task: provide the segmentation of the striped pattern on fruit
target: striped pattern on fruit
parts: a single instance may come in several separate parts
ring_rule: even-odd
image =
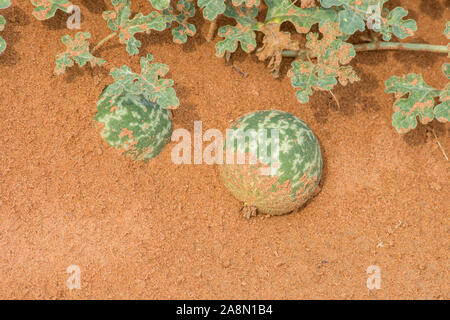
[[[94,119],[101,127],[101,135],[109,145],[117,149],[121,149],[124,154],[136,160],[148,160],[158,155],[169,141],[172,133],[172,123],[170,111],[162,108],[155,103],[149,101],[142,95],[136,95],[128,93],[124,93],[119,96],[108,94],[108,90],[104,90],[100,96],[97,105],[97,113]]]
[[[238,200],[242,201],[248,206],[255,206],[259,212],[274,215],[285,214],[303,205],[312,195],[320,180],[322,169],[322,157],[319,143],[313,132],[304,121],[289,113],[276,110],[268,110],[266,111],[259,111],[243,116],[230,127],[238,139],[232,143],[227,139],[226,149],[233,154],[235,161],[238,155],[246,154],[247,158],[244,164],[230,163],[226,161],[218,168],[226,186]],[[258,136],[251,139],[239,139],[240,136],[247,135],[251,132],[262,132],[266,130],[268,137],[272,137],[269,129],[278,129],[278,139],[267,139],[263,142]],[[271,157],[272,144],[276,144],[278,148],[278,157]],[[257,154],[251,148],[249,143],[252,139],[257,145]],[[266,149],[269,156],[265,159],[260,157],[262,148]],[[251,164],[249,160],[252,156],[258,160],[255,164]]]

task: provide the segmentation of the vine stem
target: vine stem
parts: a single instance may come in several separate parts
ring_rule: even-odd
[[[95,52],[98,49],[105,43],[116,36],[118,34],[116,32],[109,34],[109,35],[100,41],[91,51],[91,52]]]
[[[414,51],[418,51],[436,53],[441,53],[448,54],[449,50],[447,46],[439,45],[419,44],[415,43],[386,42],[381,41],[379,42],[375,42],[364,44],[360,44],[354,45],[355,51],[360,52],[368,51],[387,50],[395,50]],[[297,57],[299,53],[306,50],[298,50],[300,51],[292,50],[285,50],[281,53],[285,57]]]
[[[213,19],[215,20],[212,20],[209,27],[207,37],[206,35],[206,39],[209,43],[214,37],[214,34],[216,30],[217,26],[217,19]]]

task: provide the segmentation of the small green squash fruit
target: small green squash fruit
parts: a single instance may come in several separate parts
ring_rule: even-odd
[[[100,96],[97,105],[97,113],[94,119],[101,128],[100,134],[106,142],[114,148],[122,150],[125,155],[129,156],[135,160],[148,160],[158,155],[170,140],[172,132],[172,123],[170,111],[162,108],[157,104],[147,100],[143,95],[138,95],[125,92],[119,95],[110,94],[106,87]]]
[[[252,113],[244,116],[237,120],[230,128],[233,133],[234,140],[230,139],[229,131],[223,148],[231,155],[219,166],[219,171],[225,185],[238,200],[243,202],[248,207],[256,208],[258,212],[273,215],[281,215],[292,211],[304,205],[314,194],[321,178],[322,166],[322,156],[319,143],[314,133],[303,120],[287,112],[275,110],[266,110]],[[245,155],[245,161],[237,162],[238,155]],[[260,157],[264,147],[264,154],[271,156]],[[256,163],[249,160],[252,158],[257,159]],[[265,131],[264,135],[258,134]],[[231,157],[235,160],[230,162]]]

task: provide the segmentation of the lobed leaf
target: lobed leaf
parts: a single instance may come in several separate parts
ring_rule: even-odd
[[[239,7],[237,6],[245,5],[247,7],[258,7],[260,4],[260,0],[233,0],[231,1],[233,5],[234,6]]]
[[[0,9],[4,9],[10,7],[11,3],[11,0],[0,0]]]
[[[168,9],[170,4],[170,0],[149,0],[150,4],[151,2],[152,7],[158,10],[161,10]]]
[[[123,93],[128,93],[138,95],[142,94],[147,99],[152,102],[157,103],[161,108],[168,109],[175,109],[180,105],[173,86],[173,80],[163,78],[169,70],[169,68],[166,64],[152,62],[154,57],[150,54],[140,59],[141,70],[140,74],[135,73],[127,66],[123,66],[120,68],[115,68],[111,70],[111,74],[115,81],[116,82],[108,86],[105,92],[105,97],[112,96],[117,96]]]
[[[231,53],[236,51],[240,42],[240,44],[242,49],[247,53],[252,51],[257,47],[255,30],[258,30],[258,25],[255,19],[258,13],[258,7],[253,7],[249,8],[243,5],[238,7],[235,7],[231,5],[227,5],[224,14],[227,17],[235,19],[237,25],[233,26],[228,25],[220,27],[218,31],[218,36],[226,38],[216,44],[216,56],[221,57],[227,52]]]
[[[62,36],[62,41],[67,47],[66,51],[57,55],[56,58],[56,66],[54,71],[56,75],[64,74],[66,68],[71,67],[76,63],[80,66],[84,66],[89,62],[91,66],[100,65],[104,64],[106,61],[100,58],[98,58],[92,55],[89,50],[89,42],[87,41],[91,36],[89,32],[78,32],[73,40],[69,35]]]
[[[110,29],[118,33],[120,43],[126,44],[126,49],[129,54],[132,55],[138,54],[141,46],[141,42],[135,38],[135,33],[144,32],[148,34],[152,31],[150,30],[163,31],[172,23],[172,16],[154,11],[145,16],[141,13],[136,14],[132,19],[130,19],[131,13],[130,4],[130,0],[112,0],[114,7],[114,11],[107,11],[103,12],[103,17],[107,22]]]
[[[400,77],[394,76],[386,81],[386,92],[395,94],[396,100],[394,104],[393,125],[399,133],[405,133],[417,127],[417,116],[424,125],[430,122],[436,117],[441,121],[448,121],[448,91],[445,93],[426,84],[421,75],[413,73]],[[435,106],[435,98],[441,96],[443,104],[436,111]],[[447,108],[447,116],[445,116],[445,108]]]
[[[450,121],[450,81],[441,92],[439,96],[441,103],[436,106],[434,110],[434,114],[436,119],[441,122],[446,122]],[[450,63],[446,63],[442,65],[442,71],[449,81],[450,79]]]
[[[409,12],[401,7],[397,7],[391,11],[383,8],[384,4],[389,0],[321,0],[321,3],[324,8],[330,8],[334,6],[340,8],[338,15],[339,27],[346,35],[351,35],[358,31],[364,31],[367,25],[375,31],[381,33],[384,41],[389,41],[394,35],[401,39],[412,36],[417,29],[417,24],[413,19],[403,20]],[[385,14],[381,13],[388,12]]]
[[[323,38],[319,41],[319,34],[311,32],[307,34],[307,40],[306,47],[311,50],[309,54],[306,58],[299,58],[292,63],[292,67],[287,74],[291,77],[291,82],[294,87],[298,89],[297,94],[297,98],[300,102],[305,103],[309,101],[309,97],[314,90],[332,90],[338,82],[345,86],[349,82],[354,82],[360,80],[351,66],[343,66],[350,62],[356,54],[353,45],[345,42],[338,38],[341,34],[337,25],[329,22],[319,28],[320,32],[323,34]]]
[[[226,0],[198,0],[197,5],[201,8],[203,9],[203,14],[204,18],[211,21],[215,19],[219,15],[224,13],[226,8],[225,1]]]
[[[57,10],[61,10],[67,13],[69,12],[69,8],[73,5],[69,0],[31,0],[31,3],[36,7],[33,12],[33,15],[39,20],[45,20],[50,18],[54,16]]]
[[[178,27],[172,29],[173,41],[181,44],[186,42],[188,36],[193,37],[196,33],[196,26],[188,22],[188,19],[195,16],[195,6],[189,2],[185,0],[179,0],[176,6],[176,8],[179,14],[173,15],[173,10],[174,9],[170,8],[164,11],[164,14],[173,16],[174,21],[178,23]]]
[[[401,7],[397,7],[390,12],[387,21],[382,20],[381,27],[379,31],[382,33],[384,41],[390,41],[393,34],[400,39],[403,39],[409,36],[413,36],[415,31],[417,31],[417,25],[415,21],[411,19],[406,20],[402,19],[408,15],[408,11]],[[374,28],[375,31],[378,31],[377,28]]]
[[[322,25],[327,22],[333,22],[337,21],[337,14],[334,10],[330,10],[318,7],[300,8],[294,5],[295,2],[288,0],[265,0],[268,7],[266,18],[266,22],[275,22],[281,24],[284,22],[288,21],[292,23],[298,33],[308,33],[313,25],[318,23]]]

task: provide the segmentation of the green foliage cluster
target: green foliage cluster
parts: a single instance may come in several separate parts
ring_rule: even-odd
[[[331,91],[339,84],[344,86],[360,79],[350,64],[358,52],[382,49],[427,51],[439,53],[450,53],[450,46],[390,42],[393,38],[402,39],[413,36],[417,28],[416,21],[406,18],[409,12],[401,7],[392,8],[386,5],[389,0],[173,0],[148,0],[152,10],[149,14],[132,13],[131,0],[111,0],[111,8],[103,13],[103,17],[112,33],[92,48],[88,40],[92,35],[88,32],[79,32],[72,36],[66,35],[61,39],[67,50],[57,55],[55,73],[61,74],[74,64],[98,66],[107,62],[93,54],[105,42],[116,37],[130,55],[138,55],[142,44],[135,35],[171,29],[174,43],[184,43],[198,31],[192,21],[197,9],[201,11],[204,19],[211,21],[211,28],[215,28],[217,18],[222,15],[233,20],[234,24],[218,26],[217,34],[220,39],[216,44],[216,56],[229,58],[239,48],[248,53],[255,52],[259,60],[268,60],[272,75],[278,76],[281,62],[285,58],[293,59],[288,75],[300,103],[306,103],[315,91]],[[417,126],[417,119],[425,124],[434,119],[443,122],[449,122],[450,83],[443,89],[436,89],[426,84],[421,75],[411,73],[404,76],[394,76],[386,81],[386,92],[395,94],[396,98],[392,123],[399,133],[405,133]],[[165,109],[175,109],[179,104],[172,80],[163,78],[168,71],[168,66],[153,62],[150,55],[143,62],[141,75],[134,73],[126,66],[112,69],[111,74],[115,81],[107,90],[117,90],[118,95],[124,91],[143,97]],[[34,7],[33,15],[39,20],[50,19],[59,10],[69,13],[72,3],[68,0],[30,0]],[[352,35],[367,31],[372,39],[368,43],[354,44],[349,40]],[[291,39],[291,33],[280,30],[281,24],[289,22],[305,41]],[[444,75],[450,80],[450,67],[448,63],[442,67]],[[8,7],[11,0],[0,0],[0,8]],[[4,40],[0,37],[0,53],[6,47]],[[0,16],[0,30],[4,28],[5,19]],[[444,33],[450,39],[450,22]],[[261,34],[261,41],[257,41],[257,34]]]

